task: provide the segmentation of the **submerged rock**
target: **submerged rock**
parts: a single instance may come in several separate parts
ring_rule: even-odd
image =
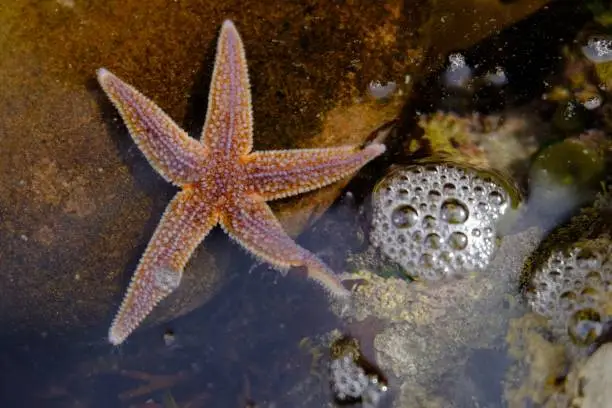
[[[559,227],[550,234],[530,257],[523,269],[523,284],[529,304],[535,312],[546,318],[550,329],[556,340],[567,347],[569,353],[578,352],[584,354],[588,348],[602,332],[603,326],[611,316],[610,302],[612,287],[612,243],[609,238],[612,231],[609,201],[606,195],[601,195],[593,206],[584,209],[567,223]]]
[[[376,269],[362,271],[344,276],[347,282],[355,282],[353,307],[347,310],[340,305],[335,309],[336,313],[347,320],[349,328],[364,346],[372,347],[376,364],[389,376],[390,391],[397,394],[394,407],[420,406],[451,407],[459,401],[478,402],[486,406],[486,386],[479,384],[475,373],[467,370],[466,363],[480,351],[489,351],[503,362],[505,353],[497,348],[510,317],[521,312],[521,305],[512,299],[519,278],[518,274],[526,256],[538,244],[539,232],[534,229],[507,236],[485,273],[463,279],[431,282],[427,281],[408,282],[404,279],[380,277]],[[486,365],[485,375],[501,379],[506,371],[503,363]],[[475,370],[482,376],[483,366]]]
[[[439,112],[419,116],[418,128],[411,136],[410,141],[406,147],[406,153],[414,157],[425,157],[462,163],[468,166],[500,172],[505,175],[500,178],[504,179],[509,176],[516,180],[522,180],[528,171],[532,155],[536,153],[542,144],[551,142],[550,124],[546,123],[532,107],[528,105],[493,114],[471,113],[467,115],[461,115],[451,112]]]
[[[548,146],[541,150],[534,159],[529,172],[529,182],[528,215],[531,221],[548,230],[567,220],[568,216],[576,212],[581,206],[591,203],[600,189],[608,167],[610,142],[601,131],[591,131],[584,133],[577,137],[568,138]]]
[[[445,16],[446,24],[465,47],[539,9],[547,0],[487,4],[476,17],[486,23],[475,33],[471,24],[463,24],[464,13],[449,12],[444,6],[426,2],[407,9],[404,1],[390,1],[383,7],[376,2],[359,1],[352,7],[338,7],[333,3],[310,1],[289,3],[281,8],[272,2],[252,0],[214,3],[191,0],[170,3],[166,1],[42,2],[15,0],[0,10],[0,75],[3,85],[0,91],[0,136],[3,145],[0,155],[0,252],[3,295],[0,299],[0,323],[7,329],[3,334],[31,329],[56,333],[109,324],[127,280],[173,191],[163,184],[132,144],[125,130],[93,81],[96,68],[106,66],[143,92],[196,137],[204,121],[214,43],[221,21],[232,17],[245,41],[253,91],[256,148],[318,147],[363,142],[375,128],[396,117],[402,101],[399,90],[384,102],[366,100],[367,85],[374,81],[404,83],[405,76],[428,70],[424,56],[429,50],[456,46],[445,35],[437,39],[422,30]],[[217,255],[234,249],[209,243],[202,247],[187,267],[181,288],[152,315],[151,322],[165,321],[195,309],[216,293],[225,279],[226,261]],[[279,205],[286,225],[294,235],[336,199],[341,183],[314,195]],[[460,10],[481,7],[481,2],[462,0]]]
[[[612,398],[612,389],[609,384],[612,384],[612,344],[606,344],[599,349],[582,364],[577,364],[569,374],[567,380],[567,399],[571,402],[571,407],[580,408],[593,408],[608,407]]]
[[[506,378],[506,397],[511,408],[520,408],[533,404],[548,408],[582,406],[576,396],[582,396],[576,381],[576,375],[592,353],[608,344],[610,337],[610,317],[612,303],[610,293],[611,255],[610,236],[612,217],[612,202],[608,193],[601,193],[593,204],[582,209],[578,215],[549,233],[546,237],[526,260],[521,273],[521,284],[525,297],[533,312],[512,320],[507,338],[510,351],[515,360]],[[602,389],[590,394],[590,398],[599,398]]]
[[[373,245],[380,248],[384,254],[402,266],[407,275],[425,279],[436,280],[452,276],[460,276],[486,269],[494,254],[497,244],[497,223],[507,212],[518,204],[517,191],[510,191],[491,174],[458,164],[442,162],[396,168],[378,183],[373,194],[373,209],[371,238]]]

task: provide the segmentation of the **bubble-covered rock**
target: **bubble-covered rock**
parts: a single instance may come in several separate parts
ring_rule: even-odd
[[[497,235],[496,231],[497,221],[514,205],[512,196],[502,183],[481,171],[449,163],[417,165],[398,168],[381,180],[375,189],[373,197],[373,217],[371,237],[372,243],[391,259],[401,265],[408,275],[431,280],[483,270],[489,263],[495,252]]]
[[[609,239],[591,241],[584,245],[577,245],[568,252],[560,251],[553,252],[547,262],[539,268],[534,277],[532,290],[528,292],[529,303],[535,312],[549,319],[551,329],[556,338],[581,347],[589,345],[600,335],[603,324],[609,316],[605,309],[605,303],[610,294],[612,278],[612,251],[609,247]]]
[[[568,346],[568,351],[577,351],[586,350],[597,338],[612,315],[612,243],[610,239],[611,224],[609,199],[604,195],[600,195],[594,206],[585,208],[567,223],[554,230],[541,244],[527,262],[524,269],[524,287],[527,299],[533,311],[547,319],[555,341]]]

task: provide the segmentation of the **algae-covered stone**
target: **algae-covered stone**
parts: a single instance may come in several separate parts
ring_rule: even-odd
[[[346,274],[345,280],[357,282],[353,295],[353,307],[346,311],[339,305],[334,311],[349,321],[349,327],[356,332],[366,330],[372,340],[376,363],[384,373],[392,377],[389,384],[397,384],[399,395],[393,406],[399,407],[414,406],[426,406],[425,401],[438,401],[433,406],[451,407],[456,401],[472,399],[481,401],[483,390],[474,385],[472,375],[462,371],[472,354],[478,350],[494,350],[510,318],[520,310],[520,305],[511,298],[516,289],[518,274],[526,256],[537,244],[540,233],[536,230],[528,230],[519,234],[507,236],[486,271],[480,275],[449,281],[418,281],[410,282],[395,277],[385,278],[377,275],[375,270]],[[492,364],[487,367],[487,375],[502,377],[504,368]],[[441,389],[440,385],[443,379],[451,379],[452,389]],[[378,321],[373,330],[372,320]]]
[[[531,183],[539,184],[535,188],[545,188],[553,184],[560,185],[578,185],[586,187],[596,185],[602,180],[605,168],[604,153],[608,143],[604,139],[598,143],[593,140],[586,140],[578,138],[571,138],[549,146],[539,153],[534,162],[530,173]]]
[[[590,131],[579,136],[566,139],[548,146],[543,149],[537,154],[529,171],[529,194],[528,199],[529,215],[532,221],[547,229],[557,226],[582,206],[592,202],[599,189],[608,168],[610,142],[603,132],[597,131]]]
[[[461,115],[451,112],[439,112],[419,116],[418,127],[411,135],[406,149],[408,154],[416,158],[426,157],[435,160],[448,160],[479,169],[502,173],[501,179],[511,178],[520,181],[528,171],[532,155],[536,153],[543,143],[549,143],[552,138],[550,124],[546,122],[529,106],[505,110],[500,113],[485,114],[475,113]]]

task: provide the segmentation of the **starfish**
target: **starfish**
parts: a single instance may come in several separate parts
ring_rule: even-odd
[[[158,304],[178,287],[185,267],[192,253],[213,227],[219,224],[230,237],[257,257],[285,273],[291,267],[306,267],[308,277],[319,283],[333,295],[343,297],[350,295],[333,272],[313,254],[295,243],[286,233],[266,202],[317,189],[348,176],[385,151],[384,144],[372,143],[362,148],[356,146],[252,152],[253,121],[250,85],[243,43],[233,23],[226,19],[219,35],[205,121],[200,141],[190,137],[175,122],[148,98],[104,68],[97,70],[98,81],[122,118],[131,136],[151,165],[161,176],[181,189],[168,205],[134,273],[125,296],[109,330],[109,342],[115,345],[122,343]]]

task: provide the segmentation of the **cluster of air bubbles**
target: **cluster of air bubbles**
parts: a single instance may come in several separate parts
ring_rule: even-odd
[[[374,375],[367,375],[364,369],[357,364],[353,355],[349,353],[333,360],[330,365],[330,372],[332,388],[335,397],[338,401],[345,402],[360,402],[363,407],[368,407],[373,408],[377,406],[388,389],[384,382],[379,381],[378,377]]]
[[[508,79],[505,71],[502,66],[497,66],[494,71],[487,73],[484,78],[486,82],[492,85],[497,86],[503,86],[508,83]]]
[[[612,61],[612,39],[607,37],[599,36],[593,36],[588,39],[587,44],[582,46],[581,49],[586,58],[595,63],[601,63],[608,62]]]
[[[334,341],[330,347],[331,360],[329,367],[331,387],[335,399],[339,404],[346,405],[359,402],[363,408],[376,408],[388,390],[385,378],[378,368],[366,360],[362,354],[357,339],[345,336]]]
[[[443,75],[443,82],[446,87],[453,88],[465,88],[472,79],[472,69],[466,64],[464,56],[459,53],[453,53],[448,56],[449,63]]]
[[[568,252],[556,251],[551,254],[544,265],[537,270],[532,281],[532,286],[527,294],[528,300],[533,311],[549,319],[551,331],[556,338],[564,343],[576,346],[580,348],[588,346],[601,334],[604,325],[610,317],[606,311],[606,302],[610,300],[612,276],[612,260],[610,248],[603,251],[590,249],[586,246],[575,246]]]
[[[576,107],[574,103],[570,101],[570,102],[567,103],[563,112],[563,116],[565,120],[569,120],[573,118],[576,114]]]
[[[582,103],[584,107],[588,110],[592,110],[596,109],[600,107],[602,103],[602,98],[598,95],[592,95],[587,98]]]
[[[466,62],[465,57],[459,53],[453,53],[448,56],[448,64],[442,76],[442,82],[444,86],[450,89],[468,89],[476,83],[490,85],[498,87],[502,87],[508,83],[508,78],[503,67],[498,66],[482,75],[475,78],[473,70]]]
[[[390,97],[394,93],[397,88],[397,84],[392,81],[384,84],[379,81],[372,81],[368,86],[368,92],[373,98],[378,99],[385,99]]]
[[[378,184],[373,197],[373,216],[371,237],[372,243],[391,259],[396,262],[411,276],[431,280],[436,280],[451,276],[459,276],[485,269],[494,255],[497,235],[496,228],[498,219],[511,207],[509,192],[491,178],[474,170],[449,164],[428,164],[398,168],[387,176]]]

